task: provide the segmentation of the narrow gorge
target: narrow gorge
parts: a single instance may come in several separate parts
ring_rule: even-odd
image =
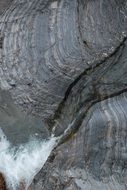
[[[0,0],[0,190],[127,190],[127,0]]]

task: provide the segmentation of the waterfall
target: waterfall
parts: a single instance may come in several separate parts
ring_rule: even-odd
[[[4,175],[7,185],[8,189],[12,190],[16,190],[20,186],[20,182],[21,183],[25,184],[26,190],[34,178],[34,177],[44,165],[51,152],[56,145],[56,142],[57,138],[53,137],[49,138],[51,139],[41,141],[34,138],[30,138],[29,142],[25,143],[24,145],[20,145],[17,147],[12,147],[10,143],[7,139],[2,130],[0,128],[0,172]]]

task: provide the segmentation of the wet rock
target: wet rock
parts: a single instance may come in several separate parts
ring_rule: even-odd
[[[0,190],[7,190],[5,180],[2,174],[0,174]]]
[[[101,0],[96,1],[86,0],[62,0],[58,1],[44,0],[24,0],[22,1],[13,1],[9,7],[1,17],[0,25],[2,36],[4,36],[0,52],[1,63],[0,68],[0,87],[4,90],[8,90],[16,104],[31,117],[35,116],[39,117],[43,120],[43,124],[51,131],[53,130],[56,136],[62,135],[62,139],[40,172],[35,178],[31,185],[31,189],[44,190],[52,190],[56,189],[61,190],[83,190],[88,189],[96,190],[101,189],[106,190],[111,189],[127,190],[127,150],[126,146],[127,136],[127,121],[126,117],[127,109],[127,29],[127,1]]]
[[[0,91],[0,126],[4,134],[11,144],[17,146],[21,144],[27,143],[30,139],[35,138],[39,140],[45,139],[49,137],[49,133],[41,119],[38,117],[31,117],[31,116],[27,114],[22,112],[20,108],[16,105],[11,97],[9,92],[1,90]]]

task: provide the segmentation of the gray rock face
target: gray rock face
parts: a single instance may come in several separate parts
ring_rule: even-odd
[[[0,51],[0,58],[1,62],[0,69],[0,87],[4,90],[8,90],[11,94],[15,102],[27,113],[41,117],[50,131],[53,130],[56,136],[62,135],[63,138],[46,163],[31,185],[31,189],[42,190],[52,190],[56,189],[61,190],[96,190],[101,189],[106,190],[111,189],[127,190],[127,120],[126,116],[127,110],[127,26],[127,0],[100,0],[96,1],[88,0],[61,0],[57,1],[45,0],[14,0],[1,16],[0,25],[1,30]]]
[[[26,113],[21,112],[21,111],[18,106],[15,105],[10,95],[7,91],[1,91],[0,89],[0,143],[1,141],[1,129],[6,137],[9,141],[12,146],[19,146],[22,144],[26,143],[31,140],[30,139],[34,138],[41,139],[45,139],[49,137],[49,133],[41,119],[38,117],[31,117],[31,116],[26,114]]]
[[[8,7],[9,9],[10,3],[13,1],[11,0],[5,0],[3,1],[4,0],[0,1],[0,15],[4,14],[4,10],[5,12]]]

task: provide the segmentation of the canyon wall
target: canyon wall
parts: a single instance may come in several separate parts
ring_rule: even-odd
[[[34,190],[90,190],[106,190],[110,189],[115,190],[127,190],[127,83],[127,0],[60,0],[56,1],[52,0],[18,0],[8,1],[3,0],[0,4],[0,63],[0,88],[9,92],[15,102],[15,104],[28,114],[41,118],[50,133],[54,132],[55,136],[63,135],[63,137],[58,145],[52,153],[43,168],[35,178],[30,188]]]

